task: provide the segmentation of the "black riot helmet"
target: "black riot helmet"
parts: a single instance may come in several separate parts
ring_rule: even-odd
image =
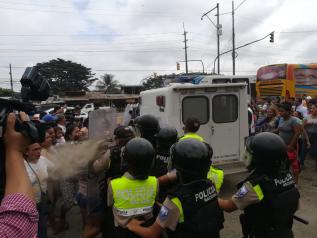
[[[188,139],[186,140],[182,140],[175,144],[171,148],[171,157],[172,167],[176,168],[182,180],[201,179],[205,179],[209,170],[211,164],[211,160],[213,153],[213,151],[210,145],[204,142],[199,141],[194,139]]]
[[[287,161],[287,149],[286,145],[282,139],[277,135],[273,133],[268,132],[264,132],[248,138],[246,142],[246,146],[247,152],[252,156],[248,165],[248,169],[251,170],[255,169],[255,170],[269,174],[276,174],[280,170],[282,165]]]
[[[139,132],[141,137],[146,139],[152,143],[153,146],[155,143],[155,135],[159,132],[159,128],[160,129],[158,120],[152,115],[147,114],[145,115],[140,116],[134,121],[134,125],[138,130]]]
[[[177,130],[173,127],[171,126],[161,127],[156,137],[156,141],[157,151],[161,152],[165,153],[163,152],[169,153],[170,148],[173,144],[177,142],[178,135]]]
[[[141,138],[133,138],[127,143],[122,152],[122,158],[127,167],[128,172],[137,179],[141,179],[142,180],[147,179],[148,176],[153,163],[154,156],[155,154],[154,149],[150,142],[145,139]]]

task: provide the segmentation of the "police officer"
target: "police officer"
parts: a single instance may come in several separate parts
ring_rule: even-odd
[[[285,144],[279,136],[268,132],[264,132],[250,138],[247,144],[247,151],[250,153],[248,167],[251,173],[242,183],[238,185],[239,191],[228,200],[219,199],[220,207],[229,212],[239,209],[244,210],[244,214],[240,215],[240,220],[244,237],[251,238],[251,237],[260,238],[290,238],[294,237],[292,232],[293,216],[298,207],[299,199],[300,195],[296,187],[291,173],[287,170],[285,165],[287,158],[287,149]]]
[[[166,126],[166,127],[161,128],[156,136],[156,154],[153,167],[151,174],[157,177],[161,176],[167,173],[168,172],[167,167],[168,163],[170,159],[170,149],[173,144],[177,142],[177,131],[174,127],[170,126]]]
[[[202,142],[205,140],[200,136],[197,133],[200,127],[200,123],[198,119],[194,117],[189,117],[185,122],[185,124],[183,128],[185,134],[178,140],[190,139],[188,138],[195,139],[196,139]]]
[[[118,126],[114,131],[115,141],[115,145],[111,147],[110,148],[110,157],[109,168],[106,174],[107,178],[115,177],[121,175],[125,172],[123,167],[121,163],[121,151],[124,146],[133,138],[135,137],[134,133],[130,127],[124,126]]]
[[[191,117],[186,120],[184,128],[185,135],[179,139],[180,141],[190,139],[194,139],[199,141],[204,142],[204,139],[196,133],[199,129],[200,127],[200,123],[198,119],[193,117]],[[217,190],[217,192],[219,192],[222,186],[224,178],[224,171],[211,165],[209,171],[207,175],[207,178],[211,180],[215,185]],[[177,179],[176,175],[176,171],[170,171],[164,175],[163,174],[159,176],[160,185],[163,185],[171,183]]]
[[[93,237],[98,234],[101,228],[102,228],[103,237],[112,237],[114,232],[113,223],[113,215],[111,209],[107,209],[105,205],[106,203],[108,182],[109,182],[111,178],[121,176],[125,172],[126,168],[122,165],[121,160],[121,150],[127,143],[130,140],[135,136],[133,131],[130,127],[124,126],[118,126],[114,131],[114,145],[110,146],[109,148],[103,156],[95,161],[94,162],[92,167],[94,173],[99,174],[101,173],[101,175],[98,182],[103,206],[105,208],[104,215],[104,224],[101,223],[100,219],[93,224],[94,229],[96,233],[91,233]]]
[[[134,121],[134,127],[136,131],[137,136],[139,136],[146,139],[146,140],[150,141],[154,148],[156,147],[155,142],[156,142],[155,135],[159,132],[160,128],[158,120],[152,115],[151,115],[148,114],[137,117]]]
[[[108,150],[106,152],[101,158],[94,161],[93,166],[93,171],[97,174],[103,171],[105,176],[104,178],[106,183],[109,178],[120,176],[125,172],[125,168],[124,167],[121,163],[121,152],[122,148],[126,145],[128,141],[135,137],[133,130],[129,127],[127,126],[118,126],[114,131],[114,145],[110,146]]]
[[[179,237],[186,238],[190,238],[195,237],[199,238],[212,237],[219,238],[219,232],[223,227],[223,215],[221,210],[218,205],[217,194],[215,186],[210,180],[206,179],[210,167],[212,152],[211,147],[207,144],[194,139],[187,139],[177,143],[171,149],[171,156],[172,164],[177,170],[179,174],[179,183],[176,188],[169,192],[168,196],[164,202],[159,214],[154,224],[146,228],[139,225],[143,222],[134,219],[128,224],[128,228],[142,237],[159,237],[163,230],[166,230],[169,238]]]
[[[138,237],[127,229],[125,229],[128,222],[133,218],[141,218],[148,221],[152,218],[152,214],[153,206],[156,200],[158,192],[158,184],[157,179],[149,174],[153,161],[155,152],[153,147],[150,142],[142,138],[135,138],[130,140],[123,149],[122,156],[127,165],[127,172],[125,172],[123,176],[111,180],[108,189],[108,198],[107,202],[109,207],[112,207],[116,229],[117,237]]]
[[[210,180],[214,183],[217,191],[219,193],[221,188],[223,184],[224,178],[224,174],[223,170],[217,168],[211,165],[208,172],[207,177]]]

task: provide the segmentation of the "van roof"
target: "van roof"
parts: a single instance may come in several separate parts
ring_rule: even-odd
[[[197,84],[199,85],[188,83],[172,83],[165,87],[161,88],[152,89],[144,91],[141,92],[141,95],[148,94],[152,92],[170,91],[171,90],[176,91],[190,89],[197,89],[216,88],[230,88],[245,87],[247,84],[244,82],[240,83],[233,83],[213,84]]]
[[[182,89],[182,88],[187,89],[194,88],[192,89],[205,88],[210,88],[227,87],[242,87],[248,85],[244,82],[240,83],[228,83],[210,84],[192,84],[188,83],[184,84],[177,84],[179,83],[172,84],[169,86],[175,89],[177,88]]]

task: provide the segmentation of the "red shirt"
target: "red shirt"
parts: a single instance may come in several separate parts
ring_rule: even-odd
[[[4,197],[1,203],[0,210],[0,238],[14,237],[17,238],[21,237],[26,238],[34,238],[37,234],[38,214],[35,203],[29,198],[22,194],[12,194]]]

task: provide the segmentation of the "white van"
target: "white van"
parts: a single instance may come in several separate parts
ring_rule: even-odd
[[[256,75],[207,75],[209,76],[204,76],[199,82],[199,84],[213,84],[232,83],[244,83],[244,81],[247,85],[247,90],[248,100],[254,99],[256,96]]]
[[[246,83],[205,84],[194,85],[192,84],[178,84],[174,83],[167,87],[145,91],[141,92],[140,99],[140,115],[151,114],[158,118],[161,126],[165,124],[173,126],[177,129],[179,136],[183,135],[183,125],[187,118],[191,117],[195,117],[199,119],[201,123],[200,129],[197,133],[205,139],[212,147],[214,152],[213,159],[213,163],[218,164],[231,164],[235,162],[241,162],[244,151],[244,142],[248,134],[247,103],[247,90]],[[227,171],[227,173],[240,172],[238,171]]]

